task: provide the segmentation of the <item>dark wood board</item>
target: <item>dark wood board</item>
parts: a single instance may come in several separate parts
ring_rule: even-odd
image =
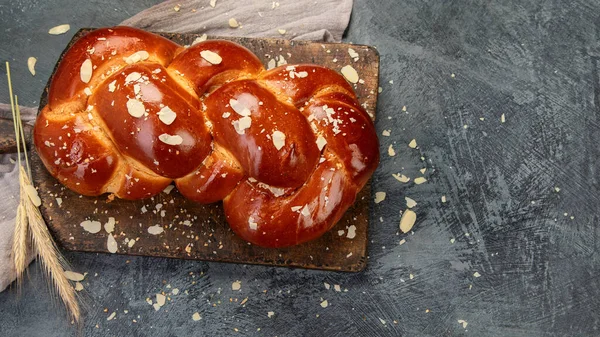
[[[108,233],[103,229],[98,233],[93,234],[86,231],[79,225],[85,220],[100,221],[103,225],[113,216],[116,220],[115,230],[112,234],[118,243],[118,254],[140,255],[213,261],[271,265],[354,272],[363,270],[366,265],[370,196],[370,182],[359,194],[356,202],[333,229],[317,240],[298,246],[280,249],[268,249],[249,244],[236,236],[225,221],[221,203],[202,205],[185,199],[174,189],[168,194],[164,192],[153,198],[139,201],[114,200],[108,203],[107,196],[93,197],[81,196],[67,189],[49,174],[37,155],[32,150],[32,167],[34,182],[39,189],[42,202],[41,211],[55,239],[61,247],[68,250],[88,252],[107,252]],[[360,101],[374,119],[377,98],[379,57],[377,51],[371,47],[359,45],[317,43],[269,39],[239,38],[224,38],[238,43],[250,49],[266,64],[271,57],[282,55],[288,63],[315,63],[338,70],[348,63],[356,69],[364,83],[356,84],[355,89]],[[191,34],[160,34],[182,45],[189,45],[199,35]],[[149,234],[148,227],[160,225],[165,231],[158,235]],[[356,226],[356,236],[352,239],[346,238],[348,226]],[[77,39],[91,29],[81,29],[73,38],[67,48]],[[356,62],[349,55],[348,48],[353,48],[360,56]],[[44,106],[47,100],[47,86],[39,105]],[[132,247],[127,243],[132,240],[136,240]],[[63,202],[58,206],[57,198]]]

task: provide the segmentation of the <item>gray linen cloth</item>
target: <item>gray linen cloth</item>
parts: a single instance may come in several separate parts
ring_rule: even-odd
[[[311,40],[330,42],[339,42],[349,22],[353,0],[283,0],[275,1],[197,0],[174,0],[164,2],[143,11],[121,23],[121,24],[140,28],[144,30],[185,33],[204,33],[215,36],[237,36]],[[17,154],[0,155],[0,185],[2,189],[0,196],[0,257],[0,292],[15,280],[16,276],[11,254],[12,238],[18,201],[18,169],[14,163]],[[32,125],[37,113],[37,108],[21,107],[22,120]],[[0,118],[11,119],[11,114],[9,105],[0,103]],[[234,19],[238,24],[237,28],[230,27],[230,19]]]

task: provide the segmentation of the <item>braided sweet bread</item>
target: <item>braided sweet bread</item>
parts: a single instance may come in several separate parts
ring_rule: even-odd
[[[261,246],[278,247],[294,245],[317,238],[330,229],[353,203],[357,194],[373,173],[379,161],[378,141],[372,121],[358,103],[352,88],[341,75],[330,69],[314,65],[286,65],[267,71],[256,56],[242,46],[224,40],[209,40],[184,48],[165,38],[130,27],[116,27],[96,30],[79,39],[64,55],[49,86],[48,103],[39,114],[34,129],[34,143],[43,162],[52,175],[71,190],[89,196],[111,193],[123,199],[141,199],[156,195],[173,181],[182,195],[199,203],[210,203],[222,200],[226,218],[232,229],[245,240]]]

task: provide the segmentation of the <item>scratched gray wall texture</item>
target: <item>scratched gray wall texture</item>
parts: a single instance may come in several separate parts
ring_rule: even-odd
[[[376,126],[379,133],[391,129],[391,137],[381,137],[382,162],[373,179],[373,191],[387,191],[387,198],[372,208],[370,259],[366,272],[350,274],[149,258],[67,253],[76,271],[89,272],[84,282],[88,313],[83,331],[88,336],[219,336],[223,335],[302,336],[598,336],[600,319],[599,200],[600,83],[599,74],[600,3],[596,1],[521,1],[357,0],[346,40],[376,46],[381,54],[381,92]],[[0,59],[13,61],[15,85],[24,103],[34,106],[61,49],[79,27],[112,25],[159,1],[3,0],[0,6]],[[61,308],[52,300],[37,263],[33,265],[20,298],[14,290],[0,294],[0,328],[2,336],[74,336]],[[398,235],[398,221],[406,195],[416,200],[418,220],[411,235]],[[182,291],[157,312],[144,300],[160,291],[169,291],[167,284]],[[426,166],[427,184],[399,183],[390,174],[401,172],[414,178]],[[49,39],[46,29],[67,21],[74,28],[64,36]],[[38,55],[38,75],[32,81],[25,67],[29,55]],[[242,280],[242,292],[231,292],[231,282]],[[342,292],[325,289],[323,282],[341,285]],[[7,100],[5,80],[0,81],[0,100]],[[406,144],[415,137],[420,149],[409,149]],[[395,158],[386,154],[390,143],[397,151]],[[192,313],[201,312],[202,320],[193,322]],[[326,309],[319,306],[324,298],[330,303]],[[114,311],[117,318],[107,322],[107,318]],[[448,196],[445,205],[439,200],[442,195]],[[238,302],[247,297],[245,308]],[[465,329],[458,319],[468,323]]]

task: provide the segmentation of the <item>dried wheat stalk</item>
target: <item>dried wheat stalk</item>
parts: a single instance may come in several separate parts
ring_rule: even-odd
[[[80,322],[81,313],[77,296],[65,275],[66,263],[51,236],[38,207],[41,203],[39,196],[31,181],[31,173],[26,150],[25,137],[19,111],[17,95],[13,96],[9,63],[6,62],[7,74],[12,114],[16,138],[18,156],[20,195],[13,239],[12,252],[17,275],[18,283],[22,282],[23,271],[27,268],[26,264],[29,247],[29,243],[31,242],[47,276],[51,280],[54,289],[64,304],[73,321]],[[25,168],[21,162],[21,151],[25,158]]]

